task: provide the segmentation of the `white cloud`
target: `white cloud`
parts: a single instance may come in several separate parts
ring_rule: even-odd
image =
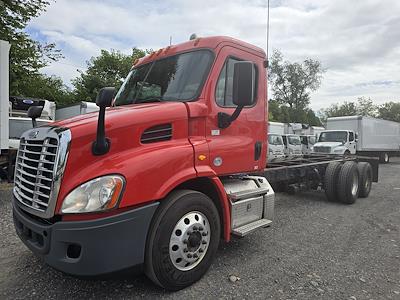
[[[395,0],[380,1],[376,0],[355,1],[335,0],[271,0],[271,19],[270,46],[281,50],[288,60],[302,60],[308,57],[319,59],[327,69],[320,90],[312,95],[311,107],[318,109],[338,101],[353,100],[360,96],[371,97],[374,101],[398,100],[400,89],[399,55],[400,51],[400,2]],[[44,72],[58,74],[66,81],[78,75],[76,68],[85,66],[85,61],[98,54],[101,49],[118,49],[127,53],[132,46],[156,49],[167,45],[171,35],[175,44],[184,41],[194,32],[201,36],[216,35],[229,35],[265,48],[266,26],[266,0],[236,0],[218,1],[214,0],[192,1],[177,0],[161,1],[153,0],[144,2],[137,0],[98,1],[90,0],[59,0],[49,6],[48,10],[30,24],[30,30],[38,31],[49,41],[55,41],[62,49],[66,60],[47,67]]]

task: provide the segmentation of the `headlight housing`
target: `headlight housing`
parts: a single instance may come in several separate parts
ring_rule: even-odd
[[[108,175],[93,179],[79,186],[67,195],[63,202],[61,209],[61,213],[65,214],[72,213],[83,213],[104,211],[115,207],[117,204],[125,184],[125,181],[123,177],[118,175]]]

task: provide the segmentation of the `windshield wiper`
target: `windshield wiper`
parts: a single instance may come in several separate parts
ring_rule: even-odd
[[[162,97],[152,96],[151,97],[147,97],[142,99],[138,99],[134,102],[136,103],[140,103],[157,102],[162,102]]]

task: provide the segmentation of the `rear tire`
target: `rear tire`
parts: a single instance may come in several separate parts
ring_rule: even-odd
[[[367,198],[371,190],[372,182],[372,168],[369,162],[360,162],[358,163],[359,179],[359,197],[361,198]]]
[[[206,272],[210,266],[217,250],[220,238],[220,221],[218,211],[211,199],[200,192],[188,190],[179,190],[173,192],[165,199],[161,203],[153,219],[148,236],[146,248],[145,267],[145,273],[153,282],[166,289],[175,291],[187,287],[200,279]]]
[[[353,204],[358,197],[359,191],[359,173],[358,168],[356,163],[352,161],[348,161],[343,164],[341,169],[339,173],[338,184],[338,200],[346,204]]]
[[[325,171],[324,182],[324,188],[326,196],[329,201],[336,201],[337,197],[338,176],[342,165],[341,164],[340,162],[332,162],[330,163],[329,163]]]

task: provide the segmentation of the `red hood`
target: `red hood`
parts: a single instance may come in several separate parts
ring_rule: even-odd
[[[166,124],[171,124],[172,128],[172,139],[188,140],[188,130],[187,126],[188,112],[185,104],[178,102],[165,102],[163,103],[153,103],[133,105],[110,108],[106,110],[105,125],[106,136],[111,142],[111,146],[109,152],[105,155],[96,156],[92,154],[92,144],[96,137],[98,113],[91,113],[55,123],[55,126],[70,128],[72,137],[68,158],[60,193],[60,198],[63,199],[69,191],[79,184],[101,175],[115,173],[126,172],[121,166],[128,158],[137,156],[140,151],[148,151],[153,144],[143,145],[140,141],[141,136],[146,129],[154,126]],[[153,146],[162,147],[166,144],[155,144]]]

